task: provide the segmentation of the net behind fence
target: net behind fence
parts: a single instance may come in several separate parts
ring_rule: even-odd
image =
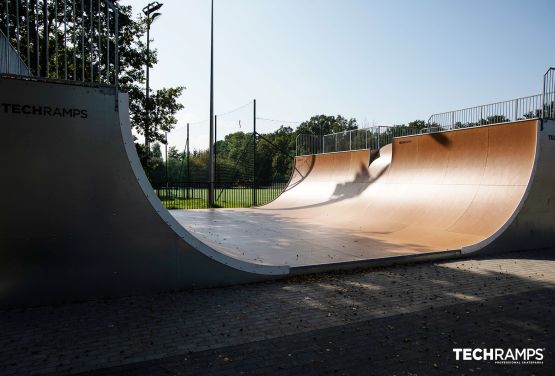
[[[263,133],[253,133],[255,124],[253,103],[249,103],[234,110],[217,116],[215,120],[215,139],[214,150],[215,154],[214,207],[228,208],[237,207],[248,207],[262,205],[275,199],[285,189],[291,172],[294,156],[294,148],[291,143],[293,128],[267,119],[256,119],[257,129],[264,129]],[[185,139],[183,149],[169,148],[167,160],[151,173],[151,182],[157,194],[168,209],[201,209],[209,207],[210,177],[208,167],[208,149],[191,149],[189,139],[193,139],[200,134],[205,134],[209,129],[209,121],[191,124],[189,137],[183,138],[184,127],[179,128],[172,132],[174,137]],[[153,152],[154,159],[157,153]]]

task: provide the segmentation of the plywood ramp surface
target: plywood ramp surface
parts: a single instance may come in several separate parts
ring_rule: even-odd
[[[174,212],[174,216],[189,230],[222,252],[261,263],[301,266],[352,261],[462,249],[480,243],[500,230],[511,218],[522,201],[532,176],[536,155],[539,122],[532,120],[505,124],[398,138],[380,150],[379,156],[369,166],[370,150],[343,152],[297,157],[290,184],[279,198],[267,205],[258,208],[210,211]]]

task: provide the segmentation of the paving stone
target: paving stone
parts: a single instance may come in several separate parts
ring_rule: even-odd
[[[48,307],[0,310],[0,374],[73,374],[91,370],[91,375],[114,374],[264,374],[268,372],[279,374],[329,374],[485,374],[510,372],[541,375],[545,368],[521,367],[506,368],[485,364],[474,365],[454,362],[452,348],[464,344],[480,346],[484,343],[510,347],[545,346],[547,351],[546,364],[553,360],[553,329],[550,322],[554,310],[555,270],[555,251],[508,253],[494,258],[467,259],[297,277],[288,280],[231,287],[102,300]]]

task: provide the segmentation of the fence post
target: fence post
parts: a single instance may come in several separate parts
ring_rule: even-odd
[[[352,150],[352,131],[349,131],[349,150]]]
[[[214,127],[214,15],[213,0],[212,1],[211,11],[210,52],[210,135],[209,166],[210,180],[208,196],[208,207],[213,209],[214,205],[214,159],[213,161],[214,153],[213,147]]]
[[[256,137],[257,133],[256,128],[256,99],[254,99],[253,104],[253,185],[252,196],[253,206],[256,206],[256,151]]]
[[[168,166],[168,133],[166,130],[165,135],[165,171],[166,189],[170,188],[169,187],[169,184],[168,179],[169,181]]]
[[[114,66],[114,73],[115,77],[114,80],[116,88],[120,87],[119,86],[119,11],[117,7],[115,10],[115,50],[114,61],[115,59]],[[84,49],[84,41],[83,44],[83,82],[84,80],[84,69],[85,64]]]
[[[187,123],[187,129],[186,134],[187,132],[186,145],[186,151],[187,171],[187,181],[186,198],[189,199],[190,197],[189,190],[191,182],[190,181],[190,166],[189,159],[190,155],[189,146],[189,123]]]
[[[10,59],[9,47],[10,43],[10,28],[9,7],[9,2],[6,0],[5,6],[6,24],[6,41],[4,55],[5,53],[5,73],[9,73]]]
[[[215,115],[214,118],[214,184],[216,187],[218,180],[218,176],[217,171],[218,173],[217,166],[217,115]],[[214,193],[214,200],[216,199]]]

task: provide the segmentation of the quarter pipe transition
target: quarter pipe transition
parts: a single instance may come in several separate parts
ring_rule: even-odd
[[[0,218],[0,304],[36,304],[182,288],[236,284],[322,270],[456,256],[466,253],[553,247],[555,230],[555,175],[551,164],[555,161],[555,122],[535,120],[400,138],[380,150],[379,157],[369,165],[370,151],[298,157],[289,187],[277,200],[263,207],[243,210],[167,211],[154,194],[140,166],[130,130],[127,96],[111,88],[74,86],[0,78],[1,165],[6,176],[0,190],[3,203]]]

